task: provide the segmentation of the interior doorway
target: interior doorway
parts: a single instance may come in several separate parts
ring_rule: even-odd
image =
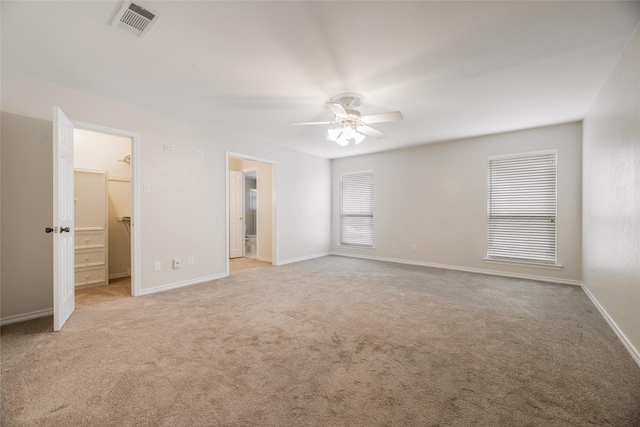
[[[89,295],[108,295],[112,297],[135,296],[139,294],[137,277],[139,257],[136,221],[139,208],[139,195],[136,189],[138,170],[139,136],[130,132],[84,123],[75,123],[74,136],[74,184],[75,236],[75,286],[77,299],[85,298]],[[96,177],[103,177],[104,185],[87,186],[89,180],[97,181]],[[83,209],[82,203],[94,205],[91,209]],[[103,204],[94,202],[103,198],[98,192],[104,193]]]
[[[99,269],[88,268],[106,264],[107,254],[105,248],[107,221],[103,221],[104,225],[95,229],[85,229],[80,242],[83,246],[77,251],[75,245],[75,207],[74,192],[75,188],[74,163],[74,133],[77,128],[105,134],[121,136],[130,139],[130,175],[131,209],[130,218],[131,236],[130,240],[131,256],[130,272],[131,276],[130,295],[135,296],[140,295],[140,233],[139,226],[140,196],[136,186],[139,181],[140,134],[82,122],[72,122],[59,107],[53,106],[53,136],[52,140],[53,158],[52,190],[53,202],[53,226],[44,228],[46,233],[53,233],[53,331],[60,331],[75,310],[75,285],[78,274],[82,274],[84,279],[94,278],[98,275],[108,278],[106,267]],[[106,176],[104,172],[93,175],[87,184],[105,186]],[[91,189],[83,189],[83,194],[89,198],[83,202],[88,211],[94,209],[91,197]],[[79,255],[86,264],[81,267],[88,267],[80,272],[75,271],[75,265]],[[106,210],[107,200],[96,204],[96,209]],[[105,190],[104,195],[108,197]]]
[[[260,267],[276,264],[275,202],[276,198],[275,189],[276,163],[271,161],[237,154],[227,153],[227,225],[228,244],[227,251],[227,273],[242,269]]]
[[[118,294],[131,294],[131,155],[132,143],[131,138],[82,129],[74,129],[74,183],[75,237],[75,291],[112,284],[119,289]],[[82,293],[75,296],[78,300]]]

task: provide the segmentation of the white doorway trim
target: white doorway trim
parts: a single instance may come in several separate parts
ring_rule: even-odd
[[[226,151],[225,178],[225,219],[225,241],[226,275],[229,276],[230,272],[229,247],[229,159],[234,158],[254,161],[271,164],[272,166],[272,243],[272,265],[278,265],[279,260],[278,253],[278,239],[277,224],[278,220],[277,209],[277,177],[278,163],[272,160]]]
[[[140,236],[141,231],[140,222],[140,193],[139,189],[140,177],[140,142],[141,138],[139,133],[78,121],[73,121],[75,128],[123,137],[131,138],[131,245],[131,295],[135,297],[141,295],[141,291],[140,244],[141,241]]]

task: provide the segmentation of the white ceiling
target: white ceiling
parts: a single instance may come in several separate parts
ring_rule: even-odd
[[[134,2],[160,15],[159,21],[144,40],[109,25],[122,2],[14,2],[2,0],[2,72],[26,76],[231,131],[245,140],[278,144],[330,159],[421,144],[578,120],[582,119],[640,21],[640,2],[556,1],[511,2],[455,1],[421,2],[379,1],[375,2],[147,1]],[[342,147],[326,140],[326,126],[290,126],[292,122],[327,121],[333,118],[324,103],[340,92],[360,92],[366,99],[360,110],[363,115],[399,110],[405,115],[405,121],[371,125],[389,135],[379,140],[367,137],[361,145]]]

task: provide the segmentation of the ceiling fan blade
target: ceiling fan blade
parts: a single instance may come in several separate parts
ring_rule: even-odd
[[[403,120],[403,115],[398,111],[394,111],[396,112],[391,112],[373,115],[363,116],[361,117],[361,121],[368,124],[373,123],[396,121]]]
[[[385,136],[386,134],[382,132],[365,125],[362,125],[357,128],[357,131],[365,135],[376,138],[381,138]]]
[[[342,105],[334,103],[328,102],[326,104],[329,109],[338,117],[343,118],[349,118],[349,116],[345,109],[344,109]]]
[[[330,125],[335,123],[333,122],[328,121],[326,122],[300,122],[292,123],[292,125]]]

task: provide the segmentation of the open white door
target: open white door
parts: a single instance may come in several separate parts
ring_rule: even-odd
[[[229,244],[229,258],[243,257],[243,251],[244,236],[243,215],[243,173],[238,171],[229,171],[229,220],[230,227],[229,234],[230,241]]]
[[[53,307],[54,315],[54,331],[59,331],[75,309],[74,264],[74,167],[73,124],[64,114],[60,108],[54,106],[53,119],[53,233],[54,274],[53,281],[54,303]]]

